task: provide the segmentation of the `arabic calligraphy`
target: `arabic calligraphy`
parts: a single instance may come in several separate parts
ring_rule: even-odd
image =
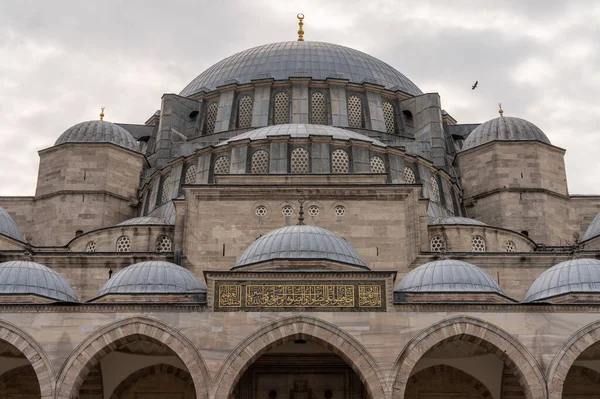
[[[218,299],[219,307],[241,307],[242,303],[242,287],[239,285],[220,285]]]
[[[381,286],[375,285],[359,285],[359,307],[379,307],[382,305],[382,301]]]
[[[354,307],[354,285],[246,285],[246,307],[274,307],[278,308],[287,307]]]

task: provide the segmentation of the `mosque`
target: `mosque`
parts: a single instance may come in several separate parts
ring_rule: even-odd
[[[0,397],[15,399],[275,399],[517,399],[600,398],[600,195],[570,195],[565,174],[564,155],[534,123],[518,118],[518,110],[500,110],[497,118],[481,123],[457,123],[437,93],[426,93],[392,66],[361,51],[335,44],[305,40],[301,18],[298,40],[257,46],[225,58],[198,75],[178,94],[163,94],[157,111],[141,124],[110,122],[103,118],[76,124],[57,136],[54,146],[41,150],[36,193],[30,197],[0,197]]]

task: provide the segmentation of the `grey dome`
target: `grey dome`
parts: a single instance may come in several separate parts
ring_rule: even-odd
[[[159,217],[151,217],[148,216],[144,217],[138,217],[129,219],[117,224],[117,226],[138,225],[171,225],[165,218]]]
[[[3,234],[17,240],[23,240],[20,233],[15,222],[5,210],[0,206],[0,234]]]
[[[206,293],[206,287],[193,273],[182,267],[172,263],[164,261],[145,261],[128,266],[116,273],[104,286],[100,292],[100,296],[108,294],[164,294],[187,293]]]
[[[377,146],[386,147],[386,144],[362,134],[347,130],[331,126],[311,124],[280,124],[260,128],[243,133],[220,143],[217,145],[225,145],[235,141],[246,140],[254,141],[264,139],[280,136],[291,136],[291,138],[307,138],[310,136],[324,136],[339,140],[357,140],[369,142]]]
[[[41,264],[30,261],[9,261],[0,263],[0,295],[13,294],[29,294],[36,295],[52,299],[57,301],[76,302],[78,301],[71,287],[62,276],[55,271]]]
[[[550,144],[550,141],[540,128],[526,120],[514,117],[498,117],[482,124],[472,131],[463,143],[462,151],[473,148],[492,141],[524,141],[535,140]]]
[[[600,293],[600,260],[582,258],[566,261],[555,265],[542,273],[534,282],[529,289],[525,297],[525,302],[537,301],[563,294],[573,292]]]
[[[424,264],[409,272],[399,283],[395,289],[395,292],[475,292],[497,293],[504,295],[503,291],[488,273],[476,266],[469,263],[457,260],[445,259]]]
[[[328,78],[336,78],[347,79],[353,83],[360,83],[366,81],[384,86],[388,89],[400,90],[413,95],[422,95],[421,90],[405,76],[389,65],[369,55],[357,50],[336,44],[312,41],[292,41],[268,44],[256,47],[240,52],[222,60],[206,70],[188,84],[181,92],[180,96],[190,96],[201,91],[213,91],[216,87],[236,81],[240,84],[250,83],[252,79],[272,78],[276,80],[286,80],[292,76],[303,76],[310,77],[314,80],[324,80]]]
[[[588,227],[584,235],[583,240],[587,240],[600,235],[600,214],[598,214],[593,220],[589,226]]]
[[[56,140],[55,145],[66,143],[112,143],[124,148],[129,149],[134,151],[138,151],[138,143],[128,131],[121,127],[110,122],[98,120],[93,120],[76,124],[68,129]]]
[[[280,228],[269,232],[254,241],[244,252],[234,267],[245,266],[277,259],[284,260],[328,260],[363,267],[368,267],[349,243],[337,234],[325,229],[315,226],[297,225]]]
[[[463,217],[453,216],[451,217],[446,217],[434,220],[434,222],[430,225],[472,225],[487,226],[486,224],[480,221],[474,219]]]

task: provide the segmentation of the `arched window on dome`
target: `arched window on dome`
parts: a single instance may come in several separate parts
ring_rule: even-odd
[[[363,110],[362,101],[361,97],[357,95],[350,95],[347,99],[348,126],[354,128],[363,128],[364,126]]]
[[[431,176],[430,180],[432,189],[431,196],[431,200],[437,203],[440,203],[440,191],[439,186],[437,180],[435,176]]]
[[[349,173],[349,156],[347,152],[341,149],[335,149],[331,154],[331,173],[338,174],[344,174]]]
[[[306,149],[302,148],[296,148],[291,152],[290,161],[290,170],[292,174],[305,174],[309,173],[309,153]]]
[[[403,173],[405,182],[405,184],[416,184],[416,177],[414,171],[409,167],[404,167]]]
[[[268,174],[269,170],[269,156],[267,152],[263,150],[258,150],[253,153],[251,160],[251,174]]]
[[[95,241],[91,241],[87,243],[86,248],[86,252],[96,252],[97,245]]]
[[[273,104],[273,124],[285,124],[289,123],[289,112],[290,108],[289,99],[289,95],[287,91],[280,91],[275,94]]]
[[[236,128],[246,128],[251,127],[253,106],[253,99],[251,95],[243,95],[238,99],[237,115]]]
[[[218,107],[218,102],[215,101],[209,104],[206,109],[204,125],[203,134],[210,134],[214,133],[215,129],[217,115]]]
[[[229,174],[230,168],[230,158],[226,156],[220,156],[215,160],[213,173],[216,175],[223,174]]]
[[[172,252],[172,242],[171,238],[165,235],[162,235],[157,238],[156,247],[156,252],[161,253],[168,252]]]
[[[324,93],[320,91],[314,91],[311,95],[311,100],[310,107],[311,105],[310,114],[310,123],[313,124],[328,125],[328,119],[327,104],[326,97]]]
[[[430,242],[430,250],[433,252],[445,252],[446,250],[446,243],[444,237],[440,235],[433,236]]]
[[[381,157],[377,156],[372,156],[370,159],[370,172],[373,173],[386,173],[386,169],[384,160]]]
[[[506,244],[506,251],[509,252],[515,252],[517,251],[515,243],[513,241],[509,240]]]
[[[125,235],[123,235],[117,239],[116,246],[116,251],[119,252],[131,252],[131,243],[129,237]]]
[[[383,114],[387,133],[392,134],[396,133],[396,129],[395,116],[394,107],[390,101],[383,101],[382,106]]]
[[[163,176],[161,182],[160,181],[159,191],[157,197],[157,206],[161,205],[167,202],[170,198],[170,192],[169,194],[171,183],[171,178],[170,174],[166,176]]]
[[[486,252],[486,242],[484,238],[481,236],[477,235],[472,237],[472,252]]]
[[[192,164],[187,167],[184,178],[184,184],[195,184],[196,182],[197,168],[196,164]]]

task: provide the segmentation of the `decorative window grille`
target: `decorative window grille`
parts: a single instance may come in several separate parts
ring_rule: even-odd
[[[285,91],[281,91],[276,94],[274,98],[274,109],[273,118],[274,124],[285,124],[289,123],[289,94]]]
[[[256,216],[261,217],[265,216],[267,213],[267,209],[265,206],[261,205],[257,207],[255,211]]]
[[[356,128],[363,128],[362,101],[360,97],[356,95],[349,96],[347,101],[348,113],[348,121],[349,127]]]
[[[347,152],[341,149],[337,149],[332,152],[331,157],[331,172],[333,173],[340,174],[349,173],[349,157]]]
[[[97,245],[95,241],[91,241],[87,243],[86,248],[86,252],[96,252],[96,249]]]
[[[282,212],[283,216],[288,217],[292,216],[293,214],[293,208],[289,205],[287,205],[282,208]]]
[[[251,163],[251,174],[267,174],[269,170],[269,156],[267,152],[263,150],[259,150],[254,152],[252,156]]]
[[[311,205],[308,210],[309,215],[314,217],[319,215],[319,207],[315,205]]]
[[[386,173],[385,163],[384,162],[382,158],[378,156],[372,156],[370,159],[370,169],[371,173]]]
[[[291,174],[304,174],[309,173],[309,153],[306,149],[302,148],[295,148],[291,153]]]
[[[128,236],[122,236],[117,239],[116,245],[117,249],[117,252],[130,252],[131,250],[131,244],[130,240]]]
[[[486,243],[484,238],[480,236],[474,236],[472,239],[472,251],[475,252],[486,252]]]
[[[156,249],[157,253],[170,252],[172,251],[172,241],[170,237],[162,235],[157,238]]]
[[[249,95],[245,95],[239,98],[238,104],[237,125],[238,128],[247,128],[251,126],[253,105],[253,97]]]
[[[162,204],[166,203],[169,199],[169,191],[171,183],[171,177],[172,176],[168,175],[163,180],[161,188],[161,192],[160,203]]]
[[[222,157],[217,158],[214,164],[214,173],[215,175],[220,174],[229,174],[230,166],[230,161],[229,157],[225,156],[220,156]]]
[[[204,130],[205,134],[210,134],[214,133],[215,129],[217,115],[218,107],[218,102],[213,102],[207,106],[206,113]]]
[[[195,165],[190,165],[186,170],[185,176],[184,179],[184,184],[194,184],[196,181],[197,170],[197,166],[194,164]]]
[[[313,92],[311,96],[311,112],[310,119],[312,124],[328,125],[326,99],[325,95],[321,92]]]
[[[514,242],[512,241],[507,241],[506,246],[506,251],[509,252],[516,252],[516,246]]]
[[[338,205],[334,207],[334,212],[335,216],[341,217],[345,215],[346,213],[346,209],[345,207],[341,205]]]
[[[434,175],[430,178],[432,189],[432,195],[431,199],[435,202],[439,203],[440,201],[440,195],[439,186],[437,180]]]
[[[406,184],[415,184],[416,182],[416,177],[414,171],[409,167],[404,167],[403,173],[404,175],[404,179]]]
[[[430,244],[431,251],[434,252],[444,252],[446,249],[446,244],[444,238],[441,236],[437,235],[437,236],[432,237]]]
[[[395,133],[395,116],[393,104],[388,101],[384,101],[382,104],[383,114],[387,133],[391,134]]]

